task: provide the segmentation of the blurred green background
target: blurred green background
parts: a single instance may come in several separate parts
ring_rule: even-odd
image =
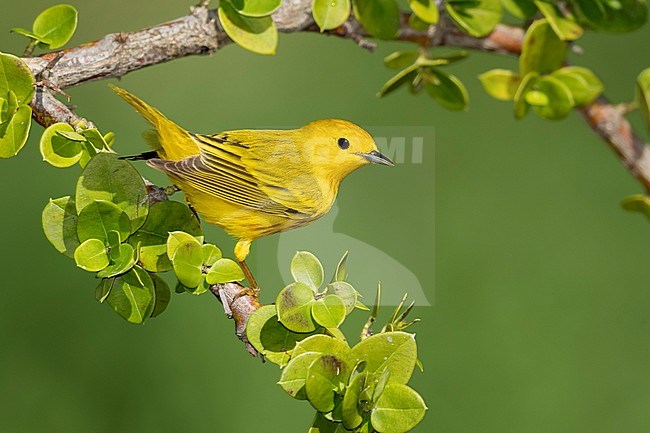
[[[475,76],[492,67],[515,68],[515,59],[478,53],[451,69],[465,81],[472,99],[468,113],[449,113],[424,96],[414,98],[403,90],[382,100],[374,96],[391,72],[382,66],[382,57],[405,44],[381,42],[375,54],[366,53],[351,42],[315,34],[282,35],[276,57],[262,57],[231,45],[211,57],[188,58],[130,73],[119,84],[147,100],[188,129],[203,132],[252,127],[295,127],[318,118],[341,117],[372,128],[407,134],[411,127],[434,127],[436,136],[426,139],[422,165],[406,162],[394,168],[369,167],[352,174],[342,187],[335,219],[313,225],[321,236],[301,236],[312,250],[320,245],[338,253],[349,248],[352,277],[390,280],[392,269],[364,262],[365,250],[355,255],[354,245],[367,244],[395,258],[416,276],[432,306],[417,307],[414,314],[423,320],[415,327],[424,373],[416,372],[410,384],[424,396],[430,410],[416,432],[468,433],[632,433],[649,431],[650,413],[650,225],[639,215],[622,212],[619,201],[640,190],[610,151],[576,114],[557,124],[531,116],[516,123],[509,104],[491,100],[481,89]],[[79,169],[58,170],[41,162],[37,139],[42,129],[35,125],[29,143],[16,159],[2,161],[3,202],[0,229],[3,297],[0,303],[0,432],[306,432],[314,411],[306,403],[293,400],[278,386],[279,368],[248,357],[216,300],[209,296],[175,295],[166,314],[141,326],[131,325],[94,300],[95,279],[49,245],[40,228],[40,213],[49,198],[72,194]],[[606,93],[614,102],[632,99],[635,75],[650,64],[650,26],[626,35],[587,35],[578,42],[585,52],[571,61],[594,69],[606,84]],[[112,32],[133,31],[187,14],[190,3],[114,0],[110,2],[72,2],[80,11],[80,25],[71,45],[87,42]],[[93,120],[103,131],[116,131],[118,152],[131,155],[145,149],[138,136],[146,124],[100,81],[68,90],[81,115]],[[48,1],[3,2],[0,18],[0,50],[21,54],[25,40],[7,32],[14,26],[28,27],[37,13],[55,2]],[[276,256],[289,257],[294,252],[281,250],[285,238],[274,236],[254,244],[253,264],[269,303],[282,285]],[[229,251],[234,243],[218,229],[210,228],[207,237]],[[355,335],[366,315],[358,313],[345,329]],[[147,177],[164,183],[161,175],[140,165]],[[410,288],[391,286],[384,289],[397,297]],[[330,274],[334,257],[325,259]]]

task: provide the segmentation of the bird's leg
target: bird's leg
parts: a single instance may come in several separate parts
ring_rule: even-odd
[[[239,263],[246,277],[250,284],[250,289],[246,288],[240,291],[237,296],[240,297],[246,295],[250,295],[257,298],[259,295],[259,287],[256,282],[248,266],[245,261],[240,261]]]
[[[259,287],[256,282],[249,268],[245,262],[246,257],[249,255],[250,249],[251,241],[247,239],[240,239],[237,243],[234,250],[235,256],[245,275],[250,284],[250,289],[245,289],[240,292],[239,296],[248,295],[253,296],[257,298],[259,295]]]

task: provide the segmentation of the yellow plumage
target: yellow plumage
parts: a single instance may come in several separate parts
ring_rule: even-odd
[[[373,139],[366,131],[354,124],[343,120],[330,119],[315,121],[295,130],[237,130],[208,135],[190,133],[168,119],[157,110],[123,89],[110,86],[156,128],[159,147],[156,151],[158,156],[147,161],[149,165],[165,173],[185,193],[186,199],[207,222],[221,227],[229,234],[239,239],[235,251],[236,260],[243,262],[249,253],[250,243],[258,238],[308,224],[328,212],[336,197],[340,182],[352,171],[371,162],[392,165],[391,161],[379,153]]]

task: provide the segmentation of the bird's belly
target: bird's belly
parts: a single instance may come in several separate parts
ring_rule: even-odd
[[[254,240],[258,238],[295,228],[308,224],[322,215],[286,216],[267,213],[231,202],[195,189],[185,187],[186,199],[204,219],[208,223],[216,225],[222,228],[230,235],[236,238]]]

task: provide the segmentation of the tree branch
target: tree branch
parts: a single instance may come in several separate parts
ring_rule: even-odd
[[[119,78],[132,71],[191,55],[210,55],[232,42],[220,25],[214,11],[207,8],[204,1],[193,7],[190,14],[172,21],[134,32],[110,34],[94,42],[32,58],[22,58],[43,85],[38,85],[35,97],[31,103],[34,120],[45,127],[60,121],[76,126],[84,122],[88,127],[93,125],[79,116],[54,96],[55,91],[87,82],[109,78]],[[634,133],[622,110],[601,97],[580,110],[587,123],[613,150],[626,167],[650,193],[650,147]],[[417,43],[422,46],[446,46],[512,55],[520,55],[525,31],[519,27],[499,24],[491,34],[483,38],[472,37],[458,29],[446,15],[442,14],[438,25],[432,26],[426,31],[414,30],[407,25],[408,15],[403,15],[398,40]],[[236,283],[214,286],[210,289],[224,305],[224,309],[235,322],[237,335],[246,345],[250,353],[257,354],[245,337],[245,324],[251,313],[261,306],[257,297],[245,293],[245,289]],[[311,15],[311,0],[284,0],[281,8],[272,16],[279,32],[320,32]],[[368,34],[353,16],[341,28],[323,33],[352,40],[361,47],[373,51],[375,44],[367,40]]]

